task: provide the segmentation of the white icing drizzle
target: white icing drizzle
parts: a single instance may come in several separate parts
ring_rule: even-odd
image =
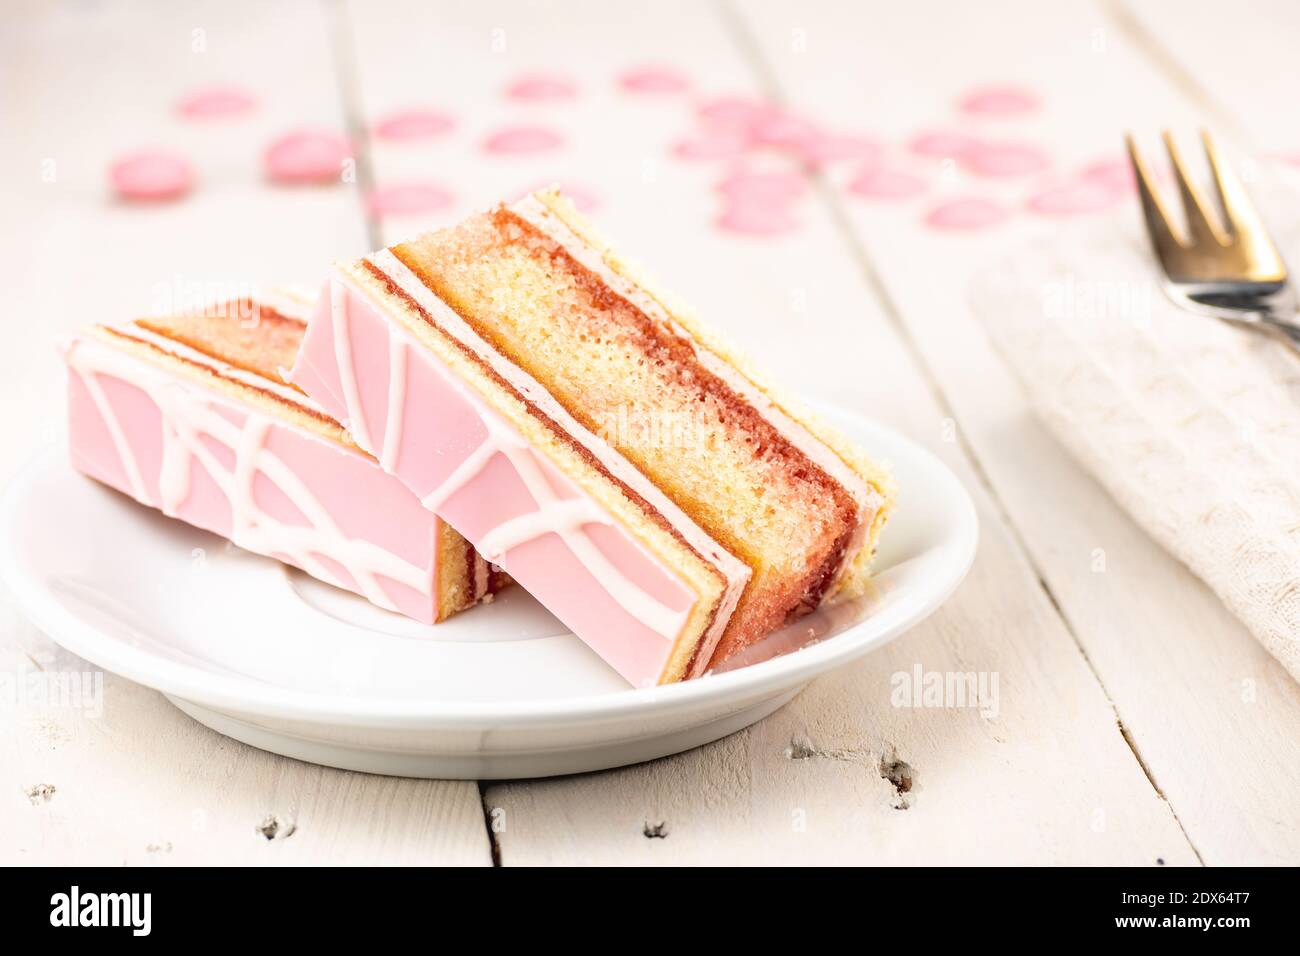
[[[112,438],[135,498],[174,516],[190,494],[192,465],[196,460],[226,497],[231,506],[231,541],[250,551],[287,558],[328,583],[348,587],[320,558],[328,558],[342,566],[369,601],[387,609],[398,610],[375,578],[380,575],[431,596],[436,576],[431,570],[410,563],[371,542],[347,537],[326,509],[291,467],[264,446],[274,421],[249,409],[241,427],[220,413],[205,393],[185,386],[144,361],[96,340],[76,339],[66,350],[66,362],[85,384]],[[139,463],[100,384],[99,375],[108,375],[143,389],[162,415],[162,457],[159,476],[159,502],[151,502],[140,476]],[[259,474],[272,482],[309,522],[306,526],[288,525],[262,511],[255,500],[254,483]],[[218,442],[235,452],[235,468],[227,471],[203,438]]]
[[[518,473],[538,509],[506,520],[483,535],[476,548],[488,559],[499,564],[507,551],[550,532],[557,534],[615,602],[646,626],[668,640],[675,640],[688,618],[688,611],[674,611],[636,585],[606,558],[583,530],[584,525],[613,523],[606,511],[590,498],[560,499],[551,487],[525,439],[466,391],[464,396],[472,403],[487,433],[482,443],[439,484],[420,499],[426,508],[437,513],[453,495],[479,474],[497,454],[503,454]],[[336,276],[331,281],[335,357],[350,417],[356,420],[348,394],[348,382],[355,394],[355,373],[350,350],[339,347],[341,329],[345,335],[349,323],[346,316],[347,300],[342,281]],[[404,401],[404,386],[394,390],[390,376],[389,421],[394,419],[393,406],[394,398]],[[391,352],[405,343],[396,339],[391,323],[385,323]],[[400,443],[400,427],[385,438],[385,453],[389,442]]]
[[[380,462],[385,471],[393,473],[401,442],[405,397],[407,350],[405,342],[393,333],[390,325],[389,330],[389,384],[386,419]]]
[[[522,514],[499,525],[483,536],[478,548],[487,560],[496,561],[511,549],[550,532],[561,533],[593,523],[610,524],[609,516],[593,502],[585,498],[557,500],[547,504],[537,511]]]
[[[341,282],[334,278],[330,283],[332,332],[335,353],[347,416],[343,424],[350,432],[357,445],[368,453],[376,455],[366,424],[364,410],[360,397],[355,375],[355,366],[352,358],[346,298],[348,289]]]
[[[389,249],[382,249],[365,259],[433,317],[440,329],[470,349],[598,460],[617,479],[631,488],[676,529],[697,553],[721,572],[726,583],[712,620],[700,643],[692,676],[702,672],[737,606],[752,572],[749,567],[724,549],[614,448],[582,425],[534,378],[484,341],[460,316],[438,297]],[[390,335],[395,329],[395,321],[389,321]]]

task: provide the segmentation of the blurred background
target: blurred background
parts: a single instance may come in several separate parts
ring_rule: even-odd
[[[350,257],[548,183],[559,183],[624,249],[795,390],[852,408],[931,447],[970,488],[981,517],[981,553],[963,589],[928,623],[858,666],[824,679],[758,727],[714,746],[639,768],[540,784],[440,785],[353,777],[227,746],[141,688],[115,683],[110,719],[95,730],[53,724],[36,710],[0,742],[15,778],[4,792],[50,825],[24,829],[20,846],[51,859],[150,862],[170,853],[169,860],[271,859],[252,818],[294,801],[344,821],[345,841],[307,815],[284,859],[490,859],[480,811],[500,805],[511,813],[504,858],[511,861],[716,861],[719,848],[770,855],[778,837],[793,860],[844,862],[1294,862],[1300,855],[1294,797],[1300,758],[1300,689],[1207,588],[1145,534],[1035,420],[967,301],[969,282],[1025,242],[1090,229],[1142,244],[1122,134],[1133,129],[1155,157],[1158,130],[1215,130],[1250,187],[1300,181],[1300,136],[1290,121],[1300,80],[1300,5],[1288,0],[1103,0],[885,3],[826,0],[455,2],[9,0],[0,9],[0,334],[0,482],[62,431],[64,381],[55,341],[74,326],[206,304],[284,283],[315,289],[332,259]],[[964,710],[901,711],[889,705],[889,674],[927,669],[1001,673],[1007,697],[996,724]],[[15,669],[57,660],[53,646],[4,602],[0,651]],[[363,829],[377,794],[399,794],[402,828]],[[885,767],[904,761],[919,783],[901,807]],[[191,806],[221,805],[209,830],[191,832]],[[789,834],[790,806],[816,809],[809,833]],[[179,755],[168,763],[136,756],[154,744]],[[56,800],[27,789],[47,776],[60,787]]]
[[[1286,160],[1300,142],[1268,121],[1300,78],[1289,49],[1300,15],[1286,2],[1247,4],[1226,24],[1216,3],[1125,2],[1003,3],[693,2],[320,2],[46,3],[8,2],[0,39],[0,187],[8,313],[0,374],[8,441],[0,469],[6,472],[59,421],[55,333],[82,322],[120,319],[283,282],[315,286],[326,265],[547,183],[558,183],[637,259],[797,384],[873,407],[890,397],[856,372],[866,353],[918,348],[928,376],[961,359],[962,324],[949,318],[965,273],[1008,237],[1110,212],[1131,199],[1120,131],[1212,124],[1264,156]],[[48,421],[14,415],[32,391],[48,396]],[[848,346],[827,355],[828,337]]]

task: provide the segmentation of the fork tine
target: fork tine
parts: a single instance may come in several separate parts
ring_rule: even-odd
[[[1182,250],[1181,243],[1172,231],[1169,218],[1154,187],[1144,162],[1137,148],[1133,135],[1129,133],[1125,136],[1130,163],[1136,179],[1147,230],[1158,257],[1168,273]]]
[[[1212,243],[1222,246],[1228,245],[1229,238],[1211,218],[1207,211],[1206,202],[1199,189],[1191,180],[1182,161],[1177,147],[1169,131],[1164,131],[1163,138],[1175,174],[1185,213],[1191,245],[1196,246]]]
[[[1235,242],[1249,250],[1253,257],[1253,268],[1258,278],[1285,278],[1286,269],[1263,221],[1230,164],[1224,160],[1208,131],[1202,130],[1201,136],[1227,225]]]

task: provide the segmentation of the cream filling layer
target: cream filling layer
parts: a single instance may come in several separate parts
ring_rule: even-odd
[[[612,475],[628,487],[669,523],[697,553],[721,572],[726,585],[711,625],[703,637],[692,674],[701,672],[731,618],[752,573],[748,566],[723,548],[643,474],[615,449],[577,421],[542,384],[489,344],[387,248],[366,257],[368,261],[431,316],[443,331],[461,343],[592,455]]]
[[[723,359],[698,342],[693,335],[672,318],[655,298],[609,266],[601,254],[534,195],[529,195],[508,208],[553,240],[578,262],[624,299],[653,320],[664,324],[681,337],[695,344],[696,358],[707,371],[716,376],[748,403],[793,446],[844,488],[855,501],[857,521],[840,565],[832,579],[828,594],[838,584],[865,543],[872,517],[882,502],[882,497],[831,449],[783,411],[762,391]]]

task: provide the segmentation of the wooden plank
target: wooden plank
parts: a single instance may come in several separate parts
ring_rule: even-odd
[[[867,662],[817,682],[790,706],[758,726],[712,746],[640,767],[551,781],[490,785],[484,799],[497,814],[502,863],[641,862],[1065,862],[1196,863],[1195,854],[1124,740],[1110,705],[962,447],[950,440],[950,413],[870,287],[829,210],[812,202],[800,210],[805,225],[797,235],[762,239],[724,234],[713,228],[717,167],[672,160],[669,146],[691,128],[691,99],[627,97],[613,85],[616,73],[650,59],[686,70],[700,95],[753,90],[755,79],[720,20],[695,3],[669,3],[641,9],[586,2],[556,9],[492,3],[376,10],[371,4],[349,5],[365,117],[414,103],[453,109],[460,126],[455,134],[425,145],[378,145],[373,154],[376,183],[419,175],[457,186],[458,204],[439,215],[383,224],[389,240],[548,177],[576,180],[601,195],[600,222],[779,376],[810,394],[825,396],[899,428],[935,448],[973,490],[984,526],[981,552],[969,582],[935,619]],[[1002,692],[996,717],[965,709],[894,707],[890,681],[918,664],[927,671],[996,673]],[[532,158],[487,156],[478,146],[489,129],[542,120],[571,138],[572,148]],[[506,100],[499,91],[512,77],[543,66],[575,78],[580,97],[545,107]],[[914,786],[904,794],[889,780],[908,774]],[[493,49],[493,29],[505,30],[505,49]]]
[[[318,281],[332,257],[363,252],[366,241],[356,190],[347,185],[276,190],[262,182],[261,149],[274,135],[304,125],[342,126],[337,85],[321,11],[313,4],[240,5],[206,2],[144,8],[125,3],[51,5],[32,3],[10,12],[0,39],[0,201],[9,227],[0,236],[6,270],[6,347],[0,351],[0,413],[9,424],[9,438],[0,449],[0,476],[8,476],[35,444],[61,432],[63,373],[52,343],[57,334],[92,320],[114,320],[151,310],[161,297],[287,281]],[[45,705],[22,690],[0,702],[0,861],[42,864],[490,863],[490,851],[476,785],[388,779],[340,772],[272,756],[214,734],[183,715],[153,692],[110,675],[103,682],[102,711]],[[192,196],[177,204],[147,207],[118,204],[106,193],[106,168],[118,153],[147,146],[181,150],[196,164],[200,183]],[[92,668],[56,648],[6,603],[0,607],[0,673],[8,690]],[[245,119],[197,124],[176,120],[172,103],[191,88],[216,81],[247,87],[261,99],[257,112]]]
[[[871,204],[844,191],[844,175],[831,175],[836,213],[849,224],[871,277],[889,298],[902,331],[922,357],[998,499],[1113,702],[1135,748],[1207,863],[1279,863],[1300,861],[1300,817],[1293,796],[1300,781],[1300,690],[1205,587],[1146,537],[1027,414],[1023,398],[965,303],[965,288],[977,271],[1023,242],[1050,240],[1072,228],[1069,220],[1035,220],[1021,208],[1029,187],[1022,179],[1002,183],[926,169],[940,197],[976,195],[1015,205],[1017,214],[997,230],[947,236],[926,228],[921,221],[930,201]],[[898,145],[921,128],[940,127],[1046,146],[1053,159],[1052,175],[1119,154],[1122,130],[1196,129],[1206,117],[1156,60],[1134,46],[1124,25],[1094,5],[1015,3],[998,7],[999,29],[990,29],[985,6],[948,7],[924,31],[903,7],[863,8],[816,2],[794,8],[777,2],[742,5],[748,44],[781,96],[842,127],[866,129]],[[958,117],[954,103],[971,87],[988,81],[1023,86],[1043,100],[1042,109],[1022,119],[982,120]],[[1126,205],[1117,213],[1118,241],[1139,241],[1136,210]],[[1234,73],[1225,62],[1251,45],[1236,42],[1219,50],[1219,76]],[[802,30],[803,52],[791,51],[791,30]]]

